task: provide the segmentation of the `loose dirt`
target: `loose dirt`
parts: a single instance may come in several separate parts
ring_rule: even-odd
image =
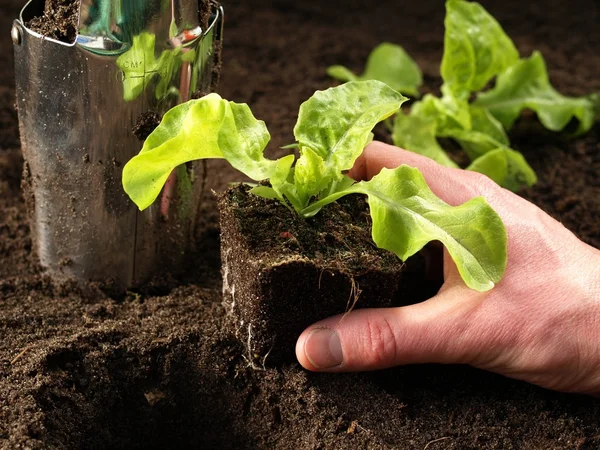
[[[208,197],[198,232],[198,245],[185,276],[169,285],[159,282],[120,298],[111,298],[99,291],[84,296],[75,286],[51,284],[34,260],[20,184],[22,166],[15,113],[11,42],[7,37],[0,42],[0,356],[0,448],[243,448],[288,448],[531,449],[568,448],[591,449],[600,447],[600,400],[556,393],[467,367],[430,365],[398,368],[374,373],[337,375],[307,373],[295,363],[263,371],[250,370],[242,356],[243,349],[227,330],[221,291],[217,217],[214,199]],[[383,40],[401,43],[423,68],[428,91],[439,89],[438,66],[442,50],[444,10],[440,1],[399,2],[259,0],[226,4],[227,15],[220,94],[229,99],[250,104],[256,116],[266,121],[273,136],[269,154],[279,154],[278,146],[290,143],[299,104],[317,90],[334,84],[323,75],[327,66],[338,62],[359,71],[370,49]],[[546,57],[554,85],[565,94],[578,95],[600,90],[599,29],[600,7],[595,0],[534,0],[496,0],[483,2],[514,38],[523,56],[538,48]],[[523,194],[556,217],[585,241],[600,248],[600,128],[597,124],[587,136],[573,141],[543,131],[530,117],[523,118],[512,134],[513,141],[535,167],[541,182]],[[210,187],[219,190],[240,176],[219,163],[209,163]],[[8,32],[25,0],[5,0],[0,7],[0,28]]]

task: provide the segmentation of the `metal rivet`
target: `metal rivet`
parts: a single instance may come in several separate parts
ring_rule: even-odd
[[[11,35],[12,41],[14,45],[20,45],[22,40],[21,31],[18,26],[14,25],[13,26],[11,30]]]

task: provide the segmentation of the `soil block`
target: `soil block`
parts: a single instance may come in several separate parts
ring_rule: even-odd
[[[370,216],[365,198],[358,196],[351,196],[326,207],[313,218],[303,219],[275,200],[268,200],[250,194],[247,185],[237,185],[226,192],[220,199],[221,225],[221,249],[224,301],[229,309],[236,335],[245,345],[247,362],[258,369],[269,363],[295,359],[295,343],[302,330],[319,319],[349,311],[354,308],[391,306],[402,279],[404,265],[394,254],[377,248],[371,238]]]

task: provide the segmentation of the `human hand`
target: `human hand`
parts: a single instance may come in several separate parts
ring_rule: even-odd
[[[476,196],[483,195],[501,217],[508,232],[508,265],[503,279],[490,292],[480,293],[467,288],[448,254],[444,252],[444,284],[437,295],[423,303],[397,308],[355,310],[343,318],[337,316],[321,321],[304,331],[297,342],[296,352],[299,362],[309,370],[327,372],[365,371],[406,364],[425,363],[467,364],[559,391],[600,394],[600,251],[584,243],[557,221],[526,200],[500,187],[482,174],[444,167],[425,157],[374,141],[365,150],[349,174],[356,179],[369,179],[385,167],[392,168],[404,163],[420,169],[433,192],[451,205],[459,205]]]

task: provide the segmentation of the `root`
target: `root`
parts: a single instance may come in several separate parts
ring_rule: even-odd
[[[266,362],[274,347],[275,341],[275,337],[271,346],[267,353],[263,356],[260,364],[256,364],[255,360],[259,358],[260,355],[252,353],[252,341],[253,337],[252,332],[252,324],[248,324],[248,335],[247,339],[246,346],[247,355],[241,355],[246,362],[248,367],[256,371],[267,371]]]
[[[357,281],[352,277],[350,277],[351,286],[350,293],[348,298],[346,307],[346,311],[343,316],[340,320],[340,322],[344,320],[349,313],[353,311],[355,307],[362,292]]]
[[[228,313],[229,315],[233,314],[236,302],[235,297],[235,286],[232,282],[231,284],[229,278],[230,277],[228,260],[229,256],[232,251],[232,248],[228,248],[224,253],[223,262],[223,277],[222,275],[223,283],[222,291],[223,295],[223,302],[229,310]],[[230,304],[225,300],[229,294],[231,297],[231,302]]]
[[[446,440],[451,439],[450,435],[445,437],[439,438],[431,441],[427,443],[423,449],[423,450],[427,450],[430,446],[438,442],[440,442]]]
[[[18,361],[29,351],[31,347],[30,346],[26,346],[19,354],[10,361],[10,365],[12,366],[13,365]]]

